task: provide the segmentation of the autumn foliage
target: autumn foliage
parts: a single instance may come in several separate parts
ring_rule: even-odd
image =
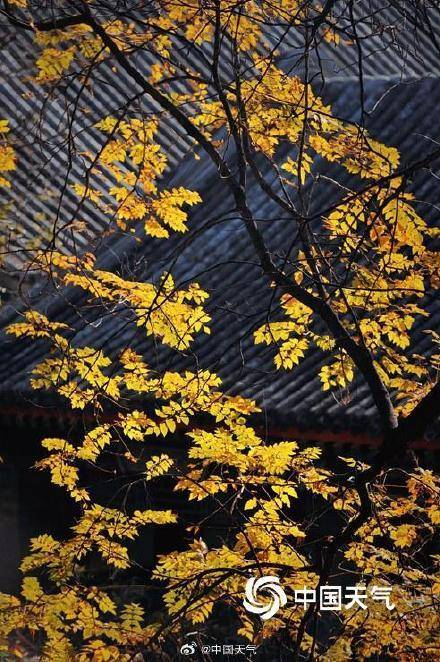
[[[25,2],[10,2],[10,12],[33,32],[37,51],[34,76],[44,95],[71,75],[93,81],[94,68],[106,59],[133,79],[133,87],[154,102],[148,118],[136,112],[135,102],[90,127],[99,148],[81,156],[102,185],[67,181],[81,203],[87,202],[108,219],[109,230],[165,241],[191,228],[191,209],[203,201],[198,191],[165,184],[171,161],[159,135],[166,117],[192,140],[195,170],[201,158],[213,160],[220,180],[227,183],[262,270],[280,305],[280,316],[255,328],[253,342],[273,347],[275,368],[290,375],[313,347],[323,355],[317,370],[323,391],[348,392],[357,378],[369,387],[383,432],[383,445],[370,465],[345,455],[327,467],[319,446],[271,440],[256,432],[261,404],[223,390],[220,377],[204,367],[192,372],[156,371],[147,357],[126,346],[116,359],[102,349],[77,343],[70,327],[31,306],[6,331],[19,342],[47,343],[48,352],[29,377],[33,389],[56,392],[72,409],[91,413],[93,422],[80,438],[42,438],[45,456],[35,465],[74,500],[78,514],[68,539],[58,540],[42,531],[20,564],[24,575],[21,595],[0,595],[2,650],[21,657],[27,639],[36,642],[44,660],[132,660],[138,652],[148,659],[166,659],[190,629],[208,633],[222,608],[230,614],[234,636],[259,645],[283,642],[293,658],[329,660],[365,659],[434,660],[438,654],[439,557],[435,547],[440,482],[434,471],[406,455],[407,447],[438,414],[439,335],[430,327],[424,301],[438,284],[438,256],[431,247],[438,234],[418,212],[396,147],[379,142],[361,127],[337,118],[308,81],[281,68],[265,35],[275,24],[311,30],[337,47],[341,38],[323,3],[302,3],[291,0],[198,3],[158,2],[127,14],[92,3],[79,3],[78,13],[29,20]],[[35,250],[29,264],[60,291],[74,286],[102,316],[125,314],[133,330],[178,353],[190,350],[198,336],[210,333],[209,294],[196,282],[176,284],[170,271],[153,281],[131,279],[101,267],[93,250],[78,256],[53,245]],[[128,478],[125,490],[136,480],[153,489],[162,482],[195,506],[193,520],[186,529],[185,548],[158,557],[153,569],[138,568],[132,557],[132,545],[146,527],[175,526],[181,516],[177,508],[130,510],[124,503],[99,501],[87,478],[90,467],[106,480],[109,463]],[[316,625],[323,615],[290,602],[265,623],[243,607],[244,583],[250,575],[278,574],[289,597],[297,589],[341,582],[391,587],[395,609],[390,611],[379,601],[370,602],[366,611],[357,608],[327,613],[325,636]],[[252,176],[298,232],[296,250],[284,262],[271,254],[250,209],[246,186]],[[293,200],[307,184],[318,158],[335,164],[353,176],[353,188],[311,220]],[[161,607],[152,615],[138,602],[126,602],[122,587],[131,570],[161,590]],[[7,119],[0,120],[0,185],[14,187],[14,169],[19,168]],[[209,547],[204,539],[205,526],[215,527],[219,516],[228,521],[221,546]],[[422,325],[432,344],[423,356],[411,346],[415,325]],[[108,581],[94,583],[88,570],[91,560],[105,570]],[[336,528],[321,540],[319,520],[329,516]],[[142,70],[135,56],[140,49],[152,55],[150,67]],[[167,443],[178,436],[184,452],[174,454]],[[207,74],[197,63],[201,53],[209,65]],[[151,440],[163,450],[151,452]],[[129,403],[147,402],[145,409]],[[280,146],[288,156],[279,160]]]

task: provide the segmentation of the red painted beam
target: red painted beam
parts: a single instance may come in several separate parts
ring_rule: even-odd
[[[272,427],[268,429],[266,433],[270,438],[288,440],[292,440],[324,443],[347,444],[351,444],[355,446],[366,446],[374,448],[378,447],[382,442],[382,437],[378,435],[375,436],[364,433],[358,434],[348,431],[337,432],[308,429],[306,430],[301,428],[289,426],[285,428]],[[410,448],[429,450],[440,450],[440,438],[435,438],[431,440],[423,438],[412,441]],[[255,429],[260,434],[264,434],[263,429]]]
[[[261,436],[275,439],[292,440],[319,443],[350,444],[354,446],[365,446],[377,449],[383,439],[379,436],[370,435],[366,433],[358,434],[349,431],[333,432],[329,430],[315,430],[289,426],[284,428],[272,427],[266,429],[255,427],[257,433]],[[53,407],[47,407],[28,404],[27,406],[7,405],[0,406],[0,417],[14,419],[24,419],[31,421],[43,420],[47,421],[57,419],[61,422],[65,421],[72,423],[76,421],[93,423],[95,419],[92,413]],[[440,450],[440,437],[430,440],[422,438],[414,441],[410,446],[411,448],[432,451]],[[110,423],[115,420],[114,414],[100,414],[100,421]]]

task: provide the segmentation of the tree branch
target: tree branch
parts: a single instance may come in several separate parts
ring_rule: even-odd
[[[84,5],[84,12],[74,17],[39,23],[35,23],[35,27],[42,31],[51,30],[67,21],[69,26],[84,23],[89,25],[121,66],[132,78],[163,110],[167,111],[197,144],[204,149],[216,166],[221,177],[225,179],[230,188],[252,243],[260,261],[263,272],[279,286],[283,292],[288,293],[302,303],[306,305],[324,321],[339,347],[347,352],[368,384],[385,432],[397,426],[397,421],[389,394],[376,369],[371,355],[367,348],[357,344],[348,332],[328,303],[295,283],[285,274],[278,269],[274,263],[247,203],[245,188],[234,179],[227,163],[206,137],[178,107],[145,78],[130,62],[103,27],[91,13],[89,7]]]

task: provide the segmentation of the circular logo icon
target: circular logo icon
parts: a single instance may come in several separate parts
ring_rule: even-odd
[[[252,613],[257,614],[264,620],[271,619],[278,611],[278,610],[286,604],[287,598],[283,588],[281,587],[279,578],[275,576],[263,576],[258,578],[252,577],[247,581],[245,589],[245,597],[243,604],[246,610]],[[265,595],[269,599],[262,599]]]
[[[197,647],[196,643],[194,642],[190,642],[183,644],[180,649],[180,653],[183,655],[187,656],[195,654]]]

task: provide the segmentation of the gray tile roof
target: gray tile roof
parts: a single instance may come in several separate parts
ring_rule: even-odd
[[[128,237],[101,239],[109,221],[88,203],[80,209],[88,230],[60,237],[65,249],[81,251],[96,243],[105,269],[125,263],[141,277],[157,276],[174,262],[172,271],[177,283],[197,279],[210,293],[209,309],[213,317],[212,336],[199,336],[192,351],[184,355],[165,350],[130,330],[120,314],[100,321],[88,310],[89,324],[69,304],[81,305],[81,295],[76,289],[55,294],[36,284],[32,294],[35,304],[53,319],[64,319],[76,329],[76,342],[101,347],[113,354],[128,344],[145,353],[152,366],[176,368],[201,366],[221,373],[227,388],[256,398],[272,421],[281,426],[299,426],[305,428],[377,432],[372,402],[360,380],[355,381],[348,403],[340,403],[331,395],[320,392],[317,376],[323,358],[320,353],[310,352],[294,372],[275,371],[272,361],[273,349],[253,345],[249,332],[265,320],[270,302],[261,285],[263,278],[240,221],[228,212],[234,207],[227,191],[223,190],[212,167],[204,158],[194,162],[189,142],[169,120],[161,127],[161,140],[170,158],[167,182],[199,190],[204,202],[191,211],[190,234],[164,242],[145,237],[140,246]],[[29,35],[3,25],[1,45],[2,65],[0,76],[0,117],[10,118],[17,140],[17,150],[21,162],[12,191],[17,217],[26,229],[28,240],[48,233],[57,213],[64,222],[78,213],[76,196],[67,188],[60,199],[67,162],[66,135],[68,116],[80,85],[74,79],[64,89],[48,97],[30,78],[36,49]],[[363,41],[363,57],[366,122],[373,136],[400,149],[404,163],[424,154],[440,137],[434,114],[440,103],[440,56],[429,37],[388,3],[372,1],[355,3],[358,18],[372,6],[376,11],[373,20],[358,24],[362,33],[370,36]],[[360,121],[357,51],[352,43],[335,48],[323,41],[312,65],[325,76],[314,82],[337,116],[352,121]],[[100,64],[93,87],[85,89],[75,122],[77,152],[97,149],[98,133],[85,129],[104,116],[114,113],[133,95],[133,84],[121,70],[116,77],[109,63]],[[28,391],[27,381],[30,370],[46,351],[46,347],[0,335],[0,392],[5,403],[30,397],[32,402],[42,402],[45,396]],[[281,253],[291,240],[291,222],[282,219],[256,185],[251,183],[250,198],[270,246]],[[433,225],[437,224],[440,205],[438,172],[423,171],[411,182],[421,212]],[[309,193],[310,208],[318,211],[340,196],[340,190],[328,183],[335,174],[341,183],[352,184],[352,180],[337,167],[320,160],[314,166],[323,178]],[[300,68],[301,37],[292,29],[284,41],[280,58],[283,66]],[[11,301],[0,313],[1,327],[17,318],[18,301]],[[430,328],[440,328],[440,307],[438,301],[429,300]],[[8,266],[12,271],[20,268],[28,252],[11,255]],[[84,180],[80,158],[73,163],[72,182]],[[435,31],[440,25],[439,12],[434,3],[429,15]],[[415,334],[418,351],[427,351],[427,340],[424,333]],[[340,25],[350,23],[339,2]],[[275,43],[279,36],[274,28],[268,37]],[[142,53],[144,67],[148,67],[148,54]],[[144,111],[152,108],[147,101],[141,100]]]
[[[146,237],[139,247],[133,240],[121,239],[112,252],[103,252],[103,262],[108,268],[126,260],[138,273],[137,277],[154,276],[169,268],[177,254],[172,270],[177,284],[196,279],[210,294],[209,309],[213,317],[211,336],[200,335],[190,353],[179,354],[157,346],[127,324],[125,317],[117,314],[102,320],[88,312],[90,323],[86,324],[66,304],[66,300],[80,307],[82,295],[76,290],[70,290],[55,297],[51,293],[38,300],[39,308],[53,319],[62,319],[77,329],[76,342],[104,348],[107,353],[115,354],[127,344],[143,352],[152,366],[174,369],[199,366],[218,372],[224,378],[226,387],[254,398],[261,404],[272,424],[283,427],[341,430],[378,432],[374,408],[366,389],[359,378],[350,390],[348,402],[340,403],[333,395],[321,393],[317,375],[324,355],[312,350],[293,372],[277,371],[272,364],[273,349],[253,345],[249,332],[266,319],[269,307],[267,288],[260,288],[263,279],[241,222],[226,212],[234,207],[227,192],[218,185],[215,173],[209,162],[189,158],[183,161],[171,181],[172,185],[186,184],[200,191],[204,202],[191,212],[190,233],[164,242]],[[429,79],[395,86],[386,79],[366,81],[365,108],[372,111],[366,122],[375,137],[400,148],[403,162],[410,162],[425,153],[433,141],[440,139],[439,130],[419,99],[429,100],[429,107],[435,108],[440,102],[440,81]],[[30,367],[45,353],[44,342],[39,346],[2,337],[0,351],[0,381],[4,398],[27,391],[26,382]],[[270,202],[253,183],[250,194],[252,205],[272,248],[281,252],[291,242],[291,221],[280,219]],[[439,171],[420,173],[412,183],[420,211],[433,225],[438,225],[439,203]],[[324,90],[324,99],[331,104],[336,115],[354,121],[359,119],[358,89],[354,82],[330,82]],[[311,210],[326,207],[334,194],[338,198],[339,190],[332,192],[326,180],[311,190]],[[321,160],[315,164],[316,172],[349,185],[354,181],[338,167]],[[430,312],[429,328],[440,328],[440,303],[437,298],[425,302]],[[414,335],[418,352],[427,351],[428,339],[420,330]],[[14,318],[13,304],[3,309],[1,321],[3,325]],[[209,226],[208,220],[225,213],[225,220]],[[38,401],[39,396],[34,393],[31,400]]]

